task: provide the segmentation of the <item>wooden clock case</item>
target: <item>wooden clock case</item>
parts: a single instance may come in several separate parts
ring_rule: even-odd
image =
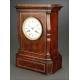
[[[62,56],[59,54],[58,49],[58,17],[59,11],[62,7],[61,5],[57,4],[18,4],[17,3],[16,8],[18,12],[17,30],[18,34],[18,38],[20,46],[20,47],[16,55],[16,66],[32,70],[44,73],[46,74],[50,74],[55,72],[62,67]],[[40,38],[36,40],[31,40],[27,39],[23,33],[22,28],[23,23],[24,21],[27,17],[31,17],[31,16],[36,18],[41,22],[43,29],[43,30],[42,34]]]

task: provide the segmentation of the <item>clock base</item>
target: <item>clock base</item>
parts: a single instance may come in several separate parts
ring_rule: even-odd
[[[23,53],[17,53],[16,56],[16,66],[19,67],[32,70],[46,74],[50,74],[54,73],[62,67],[62,56],[60,54],[56,56],[53,60],[49,59],[47,59],[36,57],[26,55]]]

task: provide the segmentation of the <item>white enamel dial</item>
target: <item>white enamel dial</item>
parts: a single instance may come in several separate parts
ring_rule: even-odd
[[[30,17],[26,18],[23,24],[22,29],[24,34],[27,38],[31,40],[35,40],[39,39],[42,33],[42,26],[40,22],[37,18],[33,17]]]

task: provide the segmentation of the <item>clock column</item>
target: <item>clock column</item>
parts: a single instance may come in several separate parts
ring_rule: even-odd
[[[60,10],[62,6],[57,8],[55,7],[50,11],[52,12],[48,12],[46,13],[47,17],[47,55],[46,55],[49,60],[51,57],[52,63],[54,65],[51,65],[53,68],[52,72],[54,73],[55,72],[62,67],[62,57],[59,52],[58,49],[58,20],[59,10]],[[49,66],[51,64],[48,64],[48,68]],[[48,70],[47,69],[47,71],[48,71]]]

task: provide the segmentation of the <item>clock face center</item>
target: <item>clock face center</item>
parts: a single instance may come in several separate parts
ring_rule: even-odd
[[[26,38],[28,38],[30,40],[35,40],[39,39],[42,33],[42,26],[40,22],[37,18],[33,17],[29,17],[25,19],[23,23],[22,30]]]

